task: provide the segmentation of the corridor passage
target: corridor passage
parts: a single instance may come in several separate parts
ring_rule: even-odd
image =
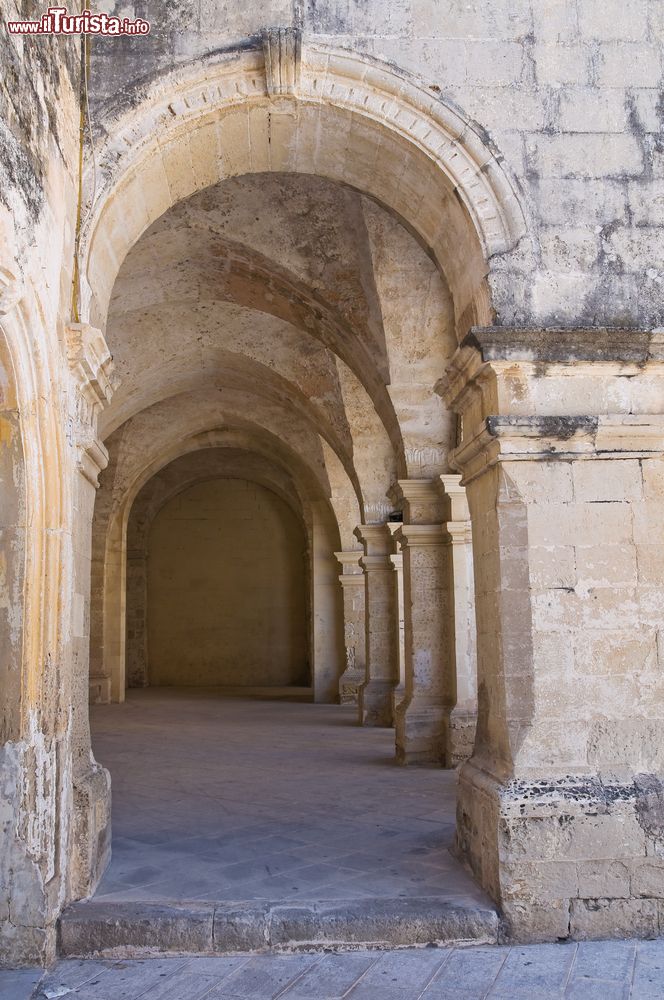
[[[437,897],[470,906],[488,901],[449,851],[454,829],[455,772],[425,767],[399,768],[394,762],[394,731],[356,725],[356,708],[287,701],[224,697],[214,690],[155,688],[129,691],[126,703],[94,707],[91,712],[95,756],[112,772],[113,859],[94,898],[109,901],[325,901],[379,898]]]

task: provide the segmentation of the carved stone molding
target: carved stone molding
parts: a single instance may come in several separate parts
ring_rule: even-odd
[[[263,45],[267,91],[270,97],[276,97],[296,94],[299,88],[301,72],[301,51],[302,39],[300,30],[292,27],[274,27],[266,29],[263,33]]]
[[[68,362],[70,369],[76,380],[79,390],[87,401],[100,408],[105,407],[112,398],[114,386],[112,380],[114,366],[110,352],[103,335],[100,330],[85,323],[71,323],[65,329]]]
[[[73,444],[77,450],[77,467],[85,479],[97,489],[99,473],[107,466],[109,458],[107,450],[97,436],[97,420],[99,412],[111,401],[115,384],[113,377],[113,361],[102,332],[86,323],[68,324],[65,331],[68,364],[74,379],[78,397]]]
[[[24,291],[24,285],[21,275],[14,272],[5,267],[0,265],[0,317],[6,315],[19,303]]]

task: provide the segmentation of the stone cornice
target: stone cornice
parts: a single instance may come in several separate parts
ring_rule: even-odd
[[[453,451],[450,458],[458,468],[463,469],[465,484],[487,469],[502,461],[538,460],[542,461],[643,458],[651,457],[664,451],[664,415],[636,416],[619,414],[600,416],[584,415],[566,416],[487,416],[480,431]]]
[[[664,333],[633,330],[605,329],[549,329],[493,328],[475,328],[464,338],[435,387],[436,391],[455,412],[462,413],[499,381],[504,378],[540,381],[545,378],[622,377],[642,374],[647,371],[664,378]]]
[[[664,332],[646,331],[623,328],[597,328],[555,329],[484,327],[476,327],[471,329],[460,345],[461,349],[470,348],[478,351],[482,361],[529,361],[545,363],[568,363],[583,362],[643,364],[649,361],[664,361]]]

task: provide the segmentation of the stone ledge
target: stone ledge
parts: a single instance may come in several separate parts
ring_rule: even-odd
[[[482,361],[533,361],[545,363],[584,362],[622,362],[635,364],[664,360],[664,333],[622,328],[580,328],[576,329],[488,327],[473,327],[461,343],[461,348],[474,348],[480,352]]]
[[[88,957],[127,958],[161,954],[211,954],[241,952],[287,951],[335,947],[400,947],[429,944],[448,945],[464,943],[483,944],[497,943],[499,934],[499,916],[490,904],[468,907],[434,896],[412,899],[378,899],[292,904],[251,903],[223,904],[208,903],[108,902],[91,900],[74,904],[64,911],[59,922],[58,946],[61,957]]]

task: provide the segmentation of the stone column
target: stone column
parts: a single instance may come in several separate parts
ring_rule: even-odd
[[[453,635],[450,628],[450,606],[448,556],[441,529],[443,511],[440,484],[437,480],[400,480],[399,484],[404,506],[404,523],[395,536],[401,544],[403,559],[405,670],[405,696],[399,707],[396,720],[396,753],[399,763],[446,762],[447,722],[452,705]]]
[[[454,643],[453,699],[454,706],[451,711],[447,733],[446,763],[453,768],[471,756],[474,743],[477,718],[477,673],[475,603],[471,523],[465,488],[460,483],[460,475],[440,475],[444,497],[443,539],[449,548],[448,566],[451,573],[451,588]]]
[[[361,724],[388,727],[393,724],[392,705],[392,693],[398,681],[398,647],[395,623],[397,614],[392,565],[389,558],[392,546],[391,535],[386,525],[358,525],[354,533],[363,544],[365,553],[360,562],[364,574],[365,592],[366,642],[365,682],[360,689],[359,707]]]
[[[365,582],[360,562],[362,550],[335,552],[336,558],[342,567],[340,578],[343,596],[345,663],[345,669],[339,681],[339,700],[341,704],[359,704],[359,690],[365,679],[366,634],[365,619]]]
[[[653,936],[661,933],[664,904],[664,679],[664,534],[662,512],[664,493],[664,346],[661,335],[614,330],[539,331],[473,330],[456,354],[438,390],[463,420],[463,439],[453,457],[463,473],[472,517],[478,636],[478,725],[473,757],[460,770],[457,843],[482,884],[501,905],[508,934],[521,940],[618,936]]]
[[[405,637],[404,612],[403,563],[403,554],[399,551],[389,555],[394,571],[394,581],[396,597],[398,644],[398,682],[393,692],[392,701],[393,714],[395,718],[398,707],[405,697]],[[393,537],[402,525],[401,521],[388,522],[388,527]]]

